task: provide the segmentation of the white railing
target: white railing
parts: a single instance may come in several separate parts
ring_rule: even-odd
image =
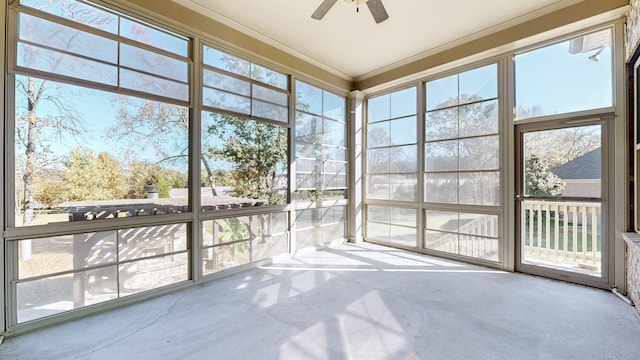
[[[599,272],[601,265],[601,231],[602,225],[601,204],[584,202],[561,202],[537,200],[524,200],[523,205],[523,230],[522,234],[523,254],[523,260],[527,261],[540,262],[563,267],[576,267],[583,270]]]
[[[439,234],[438,240],[432,241],[427,240],[427,247],[431,249],[460,255],[496,261],[499,259],[499,253],[498,224],[497,217],[492,215],[478,217],[471,221],[467,222],[460,226],[456,233],[445,233]]]

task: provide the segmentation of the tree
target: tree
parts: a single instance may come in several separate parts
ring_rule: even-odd
[[[527,133],[525,138],[527,152],[534,154],[544,154],[550,168],[553,168],[571,161],[601,146],[601,129],[600,125],[587,125],[534,132]],[[557,145],[562,143],[562,147]]]
[[[118,114],[118,124],[110,128],[109,132],[113,134],[115,138],[122,141],[126,140],[136,144],[143,149],[150,148],[162,159],[157,161],[157,165],[164,163],[173,164],[188,159],[189,112],[188,108],[150,100],[137,99],[121,96],[118,100],[120,107]],[[200,158],[213,194],[216,195],[215,182],[216,177],[208,158],[203,155]]]
[[[230,163],[233,169],[232,176],[233,185],[236,196],[262,200],[265,205],[283,204],[286,200],[285,198],[288,143],[287,129],[282,127],[259,121],[254,121],[226,115],[216,114],[211,114],[211,120],[206,129],[206,133],[219,141],[203,144],[203,155],[209,158],[222,160]]]
[[[565,185],[563,181],[549,170],[549,164],[547,160],[535,155],[530,155],[526,161],[525,180],[525,194],[533,196],[557,196],[562,194]]]
[[[67,135],[75,136],[83,131],[82,120],[65,100],[66,88],[54,85],[47,80],[18,76],[16,80],[16,97],[25,104],[23,113],[18,105],[15,113],[23,115],[16,118],[16,145],[24,147],[25,158],[22,173],[23,190],[22,199],[23,217],[22,221],[25,226],[31,224],[34,216],[34,205],[36,173],[44,159],[44,136],[55,134],[61,137]],[[90,51],[95,45],[77,38],[80,32],[65,32],[65,28],[49,25],[45,22],[25,18],[20,20],[29,24],[21,28],[21,38],[31,40],[36,43],[44,43],[58,49],[74,52],[83,47]],[[22,66],[38,68],[45,66],[47,71],[54,73],[64,64],[64,54],[33,46],[23,46],[18,53]],[[100,16],[98,12],[87,11],[83,3],[72,3],[60,7],[59,11],[70,19],[85,23],[101,24],[111,21],[111,18]],[[47,114],[40,114],[44,102],[49,103]],[[42,8],[57,5],[52,2],[44,2]],[[76,71],[85,71],[88,69],[79,69]]]
[[[469,171],[459,176],[447,176],[450,174],[433,174],[427,184],[427,192],[433,196],[435,201],[480,204],[494,204],[497,198],[498,184],[494,181],[487,181],[488,178],[493,179],[499,166],[499,141],[498,137],[499,127],[497,101],[483,101],[483,98],[475,94],[461,94],[443,101],[436,108],[441,109],[427,113],[425,134],[428,142],[425,147],[425,159],[427,172],[448,172]]]
[[[113,156],[106,153],[95,154],[92,150],[87,150],[78,148],[72,151],[69,158],[65,164],[67,169],[63,176],[64,183],[67,185],[67,195],[69,200],[103,200],[118,199],[124,197],[125,193],[125,181],[121,171],[119,162]]]

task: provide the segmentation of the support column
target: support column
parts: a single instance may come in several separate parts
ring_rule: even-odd
[[[348,146],[348,161],[349,167],[348,186],[348,190],[347,194],[348,198],[348,241],[355,243],[363,242],[363,210],[364,206],[363,201],[364,178],[363,173],[364,160],[363,151],[365,108],[364,104],[365,94],[359,91],[354,91],[348,94],[348,122],[347,126]]]

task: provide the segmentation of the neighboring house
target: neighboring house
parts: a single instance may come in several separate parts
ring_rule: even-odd
[[[550,170],[554,174],[563,180],[565,187],[562,196],[589,197],[599,197],[601,189],[601,148],[597,148],[562,165],[556,167]]]

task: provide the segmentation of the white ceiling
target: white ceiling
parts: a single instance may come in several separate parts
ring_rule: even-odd
[[[434,52],[514,25],[576,3],[583,0],[382,0],[390,18],[379,24],[375,23],[366,4],[362,4],[357,14],[355,4],[339,0],[321,21],[312,19],[311,15],[323,0],[173,0],[268,43],[340,75],[347,79],[362,78]]]

